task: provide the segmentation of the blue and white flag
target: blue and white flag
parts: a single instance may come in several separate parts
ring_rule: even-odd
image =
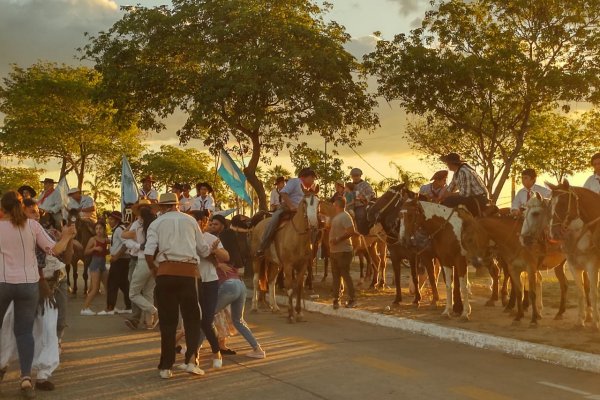
[[[221,164],[218,169],[218,173],[228,186],[242,199],[249,204],[252,205],[252,200],[246,190],[246,177],[226,151],[221,150]]]
[[[220,215],[226,217],[234,213],[237,209],[234,208],[232,209],[217,211],[214,212],[213,215]]]
[[[68,210],[69,196],[68,198],[69,185],[66,179],[66,176],[63,176],[59,181],[57,185],[55,190],[58,194],[60,198],[60,202],[62,206],[62,216],[65,221],[68,217]]]
[[[138,201],[139,193],[138,186],[136,182],[130,165],[126,156],[123,154],[122,161],[121,191],[121,210],[124,214],[126,204],[133,204]]]

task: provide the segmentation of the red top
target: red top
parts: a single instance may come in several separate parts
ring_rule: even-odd
[[[240,279],[238,272],[238,269],[230,265],[229,266],[231,267],[231,271],[226,273],[219,268],[216,268],[218,277],[219,279],[219,284],[220,284],[230,279]]]
[[[108,254],[108,242],[106,241],[102,242],[95,239],[95,243],[94,247],[102,247],[103,251],[99,252],[95,250],[92,253],[93,256],[102,257],[106,257]]]

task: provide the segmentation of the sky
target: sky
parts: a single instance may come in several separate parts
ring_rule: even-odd
[[[119,6],[139,3],[145,6],[152,6],[169,3],[164,0],[138,1],[116,0],[0,0],[0,77],[5,77],[12,63],[27,66],[39,60],[62,62],[75,65],[80,62],[75,58],[76,49],[86,43],[84,32],[94,33],[108,28],[122,15]],[[381,31],[384,38],[391,38],[398,33],[407,32],[418,25],[429,6],[429,0],[330,0],[334,7],[328,17],[345,26],[352,39],[347,49],[358,58],[374,49],[373,31]],[[428,177],[443,166],[420,161],[422,157],[411,150],[403,137],[405,127],[409,118],[399,106],[381,101],[378,110],[382,124],[373,134],[362,136],[363,145],[357,150],[374,169],[361,160],[348,148],[338,148],[346,167],[360,167],[369,176],[377,180],[381,179],[381,174],[389,177],[393,176],[389,162],[393,161],[407,169],[421,173]],[[175,132],[185,119],[185,115],[177,115],[167,121],[167,130],[151,136],[147,143],[152,149],[156,149],[162,144],[179,144]],[[291,168],[288,154],[284,153],[272,161]],[[46,168],[49,175],[58,175],[58,165],[50,164],[41,167]],[[309,143],[315,146],[322,146],[319,139],[310,139]],[[190,145],[203,150],[201,143],[194,141]],[[585,173],[575,181],[584,180]]]

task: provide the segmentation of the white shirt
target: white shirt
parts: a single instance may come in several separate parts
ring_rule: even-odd
[[[294,207],[298,207],[298,206],[305,196],[303,189],[303,185],[300,178],[293,178],[288,180],[288,181],[284,187],[279,193],[284,193],[288,195],[290,201]]]
[[[551,190],[540,185],[534,184],[530,190],[529,190],[524,187],[517,192],[512,202],[511,210],[519,210],[525,208],[528,201],[528,192],[530,192],[529,199],[535,196],[535,193],[539,193],[543,199],[547,199],[551,197]]]
[[[122,225],[118,225],[113,231],[110,244],[110,255],[113,256],[117,254],[125,245],[125,242],[121,235],[126,228]],[[129,258],[129,254],[126,252],[118,258]]]
[[[192,207],[194,200],[190,195],[190,197],[186,197],[182,195],[179,201],[179,207],[180,211],[185,212],[189,212],[192,208]]]
[[[158,192],[153,188],[152,188],[147,192],[144,191],[143,188],[141,189],[139,189],[139,195],[148,199],[149,200],[158,200]]]
[[[280,200],[280,194],[276,187],[271,191],[270,198],[270,203],[271,209],[276,208],[280,205],[281,201]]]
[[[38,206],[39,208],[52,214],[55,214],[62,211],[62,201],[59,190],[54,189],[54,190],[48,197],[44,199],[43,203],[39,201],[44,197],[45,191],[43,191],[38,198]]]
[[[598,175],[594,174],[587,179],[583,187],[588,189],[596,193],[600,194],[600,175]]]
[[[68,210],[74,209],[78,209],[94,207],[95,205],[94,201],[91,197],[86,195],[82,195],[80,203],[78,202],[72,197],[70,197],[67,207]],[[80,211],[80,218],[85,218],[89,219],[96,220],[96,215],[95,211],[89,212]]]
[[[212,262],[203,257],[201,257],[198,266],[202,282],[212,282],[218,280],[218,276],[216,268]],[[202,235],[209,247],[211,247],[215,241],[219,240],[217,237],[207,232],[203,232]],[[223,249],[222,243],[219,243],[217,248]]]
[[[129,250],[129,254],[134,257],[144,256],[140,252],[140,248],[143,243],[145,239],[144,237],[142,221],[138,217],[131,225],[127,231],[134,232],[136,233],[136,240],[129,239],[125,240],[125,245]]]
[[[204,239],[196,220],[187,214],[175,211],[171,211],[159,216],[148,228],[144,255],[154,255],[156,250],[158,250],[156,261],[159,263],[165,261],[187,262],[197,264],[199,263],[201,257],[207,257],[211,252],[210,248]]]
[[[199,196],[195,198],[191,207],[191,210],[208,210],[212,212],[216,211],[215,210],[215,205],[213,197],[210,194],[203,198]]]

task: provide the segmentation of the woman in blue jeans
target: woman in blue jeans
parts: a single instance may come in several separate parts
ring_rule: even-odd
[[[225,264],[219,264],[217,271],[219,276],[220,285],[218,291],[218,298],[215,313],[219,312],[229,305],[231,305],[231,316],[233,324],[236,329],[244,338],[249,344],[254,349],[246,354],[247,357],[264,359],[266,354],[259,344],[244,320],[244,310],[246,299],[246,287],[243,281],[239,277],[237,269]]]
[[[29,399],[36,396],[32,385],[31,374],[34,352],[33,326],[40,293],[40,272],[35,251],[37,245],[47,253],[56,255],[64,251],[68,243],[75,235],[75,226],[65,228],[58,243],[53,241],[38,222],[28,218],[25,214],[21,195],[15,191],[9,191],[4,194],[0,200],[0,204],[3,214],[0,220],[0,328],[10,302],[14,302],[14,332],[16,339],[21,371],[21,381],[20,386],[22,395]],[[6,370],[0,370],[0,381],[3,377]]]

